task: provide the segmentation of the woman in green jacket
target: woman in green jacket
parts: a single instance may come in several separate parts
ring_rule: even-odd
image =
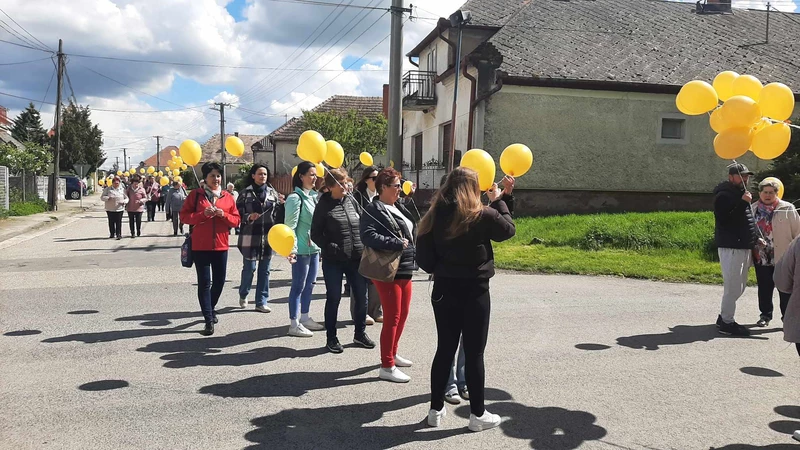
[[[309,314],[313,287],[318,274],[320,249],[311,241],[310,234],[312,221],[317,201],[317,193],[314,189],[317,179],[316,169],[315,165],[309,162],[301,162],[293,178],[294,191],[285,199],[285,223],[295,234],[295,245],[289,259],[292,264],[292,282],[289,297],[289,314],[291,323],[288,335],[298,337],[313,337],[312,331],[324,331],[324,326],[314,321]]]

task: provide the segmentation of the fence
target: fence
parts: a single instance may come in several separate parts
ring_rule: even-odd
[[[38,197],[39,199],[48,200],[49,177],[29,175],[22,173],[22,175],[9,177],[9,184],[11,189],[18,190],[21,195],[20,201],[31,201]],[[59,183],[59,199],[63,199],[66,195],[65,188],[61,189],[61,183]]]
[[[415,170],[405,169],[402,171],[404,179],[410,180],[415,183],[419,189],[439,189],[441,179],[447,172],[446,168],[433,167],[431,168],[423,168],[419,170]]]
[[[9,200],[9,173],[8,168],[4,166],[0,166],[0,208],[7,210],[10,208]]]

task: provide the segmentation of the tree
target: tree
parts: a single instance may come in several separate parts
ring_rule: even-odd
[[[358,163],[361,152],[367,152],[373,155],[385,155],[387,144],[387,119],[381,115],[375,116],[360,116],[354,109],[346,113],[334,112],[325,112],[303,111],[302,130],[314,130],[320,133],[328,140],[334,140],[341,144],[345,153],[344,167],[354,168]]]
[[[74,164],[89,164],[89,172],[94,171],[106,161],[106,154],[101,148],[103,142],[102,137],[102,132],[97,125],[93,125],[90,118],[91,112],[88,106],[82,106],[72,103],[64,109],[62,114],[61,137],[60,169],[74,171]]]
[[[11,144],[0,143],[0,164],[9,167],[12,172],[19,173],[23,172],[36,175],[45,173],[52,161],[52,154],[49,148],[43,145],[32,142],[26,142],[23,149],[19,149],[15,145]]]
[[[795,199],[800,198],[800,129],[792,128],[792,137],[788,148],[784,154],[775,159],[770,167],[756,174],[757,181],[760,181],[767,177],[775,177],[781,180],[785,187],[784,199]],[[792,123],[799,123],[796,118]]]
[[[30,142],[42,145],[46,145],[48,140],[46,131],[42,124],[40,113],[31,102],[28,107],[12,120],[13,125],[9,128],[12,136],[20,142]]]

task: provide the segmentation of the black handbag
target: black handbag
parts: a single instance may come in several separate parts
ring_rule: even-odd
[[[186,236],[185,240],[181,247],[181,263],[183,267],[190,268],[193,266],[193,253],[192,248],[191,229],[190,227],[190,232]],[[198,203],[197,194],[195,196],[195,204],[192,211],[196,210],[197,204]]]

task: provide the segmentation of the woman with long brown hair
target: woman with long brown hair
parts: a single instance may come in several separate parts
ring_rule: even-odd
[[[487,193],[491,205],[487,207],[482,204],[477,172],[467,168],[456,168],[448,177],[445,184],[435,195],[430,209],[420,223],[417,247],[417,262],[422,269],[434,275],[434,286],[431,298],[437,327],[438,345],[431,370],[431,408],[428,415],[428,424],[437,428],[446,414],[444,405],[445,391],[453,361],[461,335],[465,353],[466,382],[469,390],[471,412],[469,426],[470,431],[480,431],[498,426],[501,418],[484,410],[484,390],[485,376],[483,355],[487,340],[490,315],[489,279],[494,275],[493,252],[491,241],[501,242],[516,235],[513,220],[502,197],[513,190],[514,180],[508,176],[503,182],[506,188],[502,191],[495,184]]]

